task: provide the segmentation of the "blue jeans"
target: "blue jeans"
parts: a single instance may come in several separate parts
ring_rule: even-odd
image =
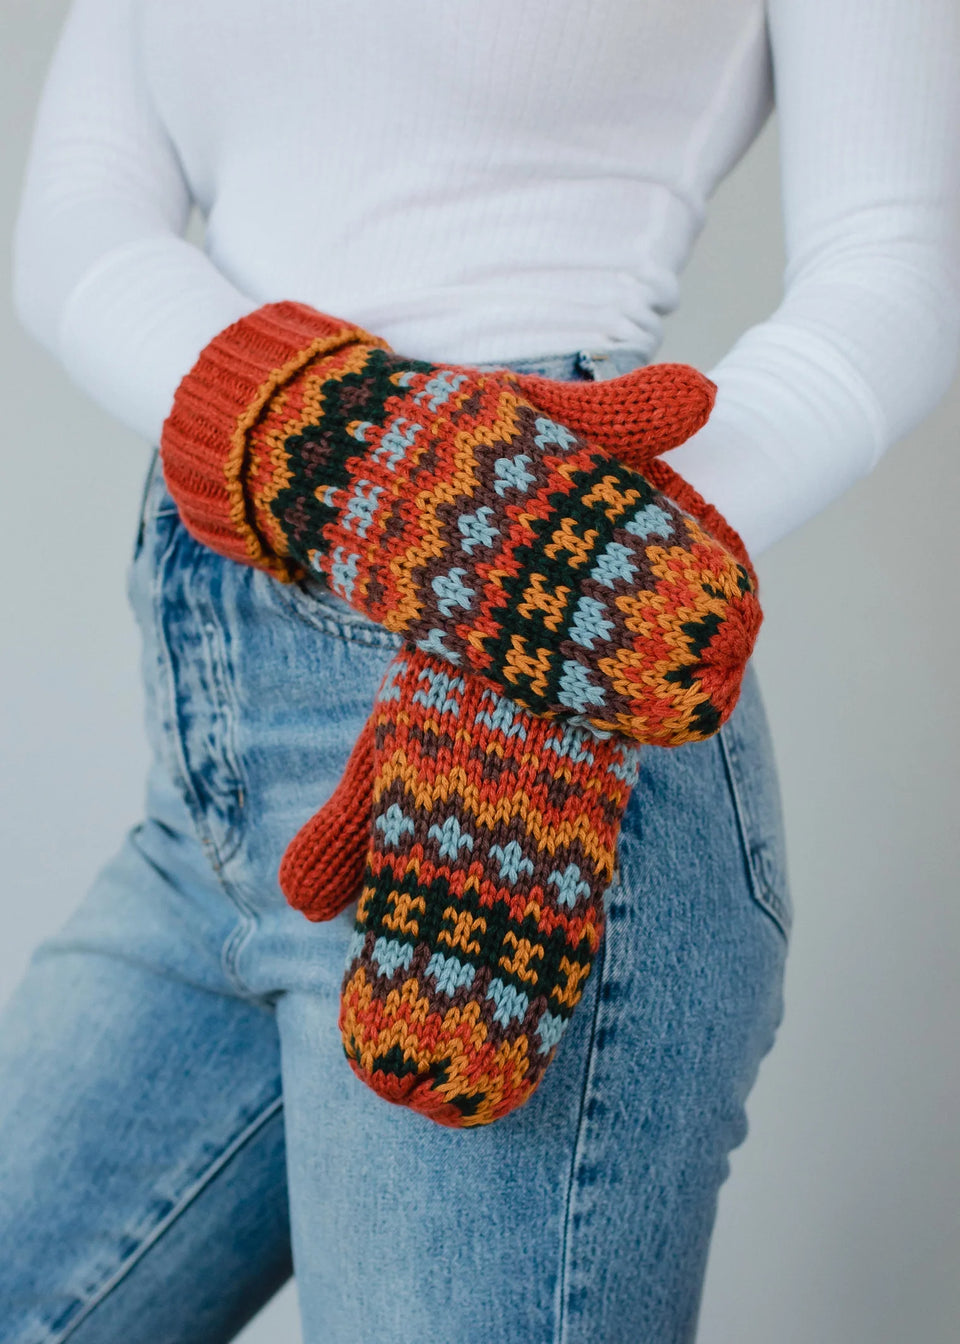
[[[746,1129],[744,1103],[778,1024],[790,917],[776,779],[761,699],[751,670],[735,713],[716,738],[675,750],[647,749],[622,830],[618,882],[607,894],[607,934],[579,1007],[541,1086],[527,1105],[489,1128],[451,1131],[381,1100],[351,1075],[337,1030],[338,991],[355,910],[316,926],[286,905],[275,876],[286,841],[334,789],[397,641],[312,580],[288,587],[203,549],[184,530],[153,460],[129,584],[143,636],[148,725],[154,755],[144,816],[63,930],[41,946],[0,1023],[0,1341],[4,1344],[212,1344],[230,1339],[296,1268],[306,1344],[411,1344],[675,1344],[693,1339],[718,1189]],[[557,378],[607,377],[643,362],[628,352],[595,359],[584,353],[514,365]]]

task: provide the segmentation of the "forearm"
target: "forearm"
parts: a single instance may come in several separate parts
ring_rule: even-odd
[[[776,78],[787,260],[783,301],[771,318],[748,331],[709,373],[719,389],[710,422],[672,457],[675,467],[723,511],[755,555],[811,517],[872,469],[884,452],[931,410],[950,382],[960,357],[960,88],[960,14],[954,0],[931,0],[920,8],[906,0],[769,0],[768,15]]]
[[[49,71],[37,119],[15,233],[13,265],[14,296],[19,316],[29,331],[104,408],[155,444],[179,379],[216,332],[258,305],[229,282],[201,251],[184,240],[192,196],[177,155],[157,117],[138,61],[133,0],[75,0]]]

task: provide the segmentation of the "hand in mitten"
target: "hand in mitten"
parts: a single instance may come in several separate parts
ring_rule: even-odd
[[[185,523],[196,536],[232,558],[261,565],[284,577],[311,567],[358,610],[462,671],[471,671],[536,714],[578,719],[641,741],[671,746],[711,735],[732,710],[761,618],[751,566],[642,474],[574,431],[559,414],[592,404],[580,385],[437,365],[400,357],[362,331],[295,304],[276,304],[244,318],[214,339],[180,387],[161,438],[165,475]],[[613,429],[647,438],[674,413],[705,420],[712,401],[713,385],[683,365],[644,368],[603,385]]]
[[[534,716],[483,682],[415,649],[394,656],[337,794],[286,856],[280,877],[288,895],[312,888],[317,900],[304,911],[314,918],[328,918],[357,895],[356,846],[343,848],[343,824],[364,813],[369,827],[362,887],[342,990],[339,1022],[345,1053],[355,1073],[379,1094],[448,1126],[466,1127],[492,1122],[526,1101],[540,1081],[583,990],[603,932],[603,893],[612,881],[619,824],[637,773],[640,749],[619,737],[600,738],[584,727]],[[337,856],[318,893],[316,866],[324,854]]]

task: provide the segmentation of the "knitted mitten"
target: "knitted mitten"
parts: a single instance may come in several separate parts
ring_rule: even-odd
[[[584,727],[535,717],[487,684],[415,649],[396,654],[378,693],[368,733],[362,734],[337,794],[314,825],[313,838],[338,855],[341,822],[365,811],[370,841],[342,991],[339,1022],[345,1052],[355,1074],[384,1098],[406,1105],[445,1125],[463,1127],[490,1123],[525,1102],[540,1081],[584,988],[603,930],[603,894],[613,879],[618,828],[637,772],[640,749],[620,737],[599,738]],[[305,878],[297,858],[316,864],[322,853],[302,845],[287,854],[280,876],[287,890]],[[337,890],[337,900],[307,910],[315,918],[329,916],[358,895],[355,882]],[[349,847],[337,866],[340,881],[348,874],[347,855],[358,853]]]
[[[538,715],[574,717],[642,741],[671,746],[713,734],[732,710],[761,619],[753,572],[722,535],[685,515],[679,502],[572,430],[562,413],[584,408],[587,386],[604,387],[595,420],[647,437],[676,418],[706,420],[714,386],[685,366],[652,366],[601,385],[554,384],[505,372],[485,373],[402,358],[365,332],[296,304],[275,304],[242,319],[213,339],[180,387],[161,438],[166,480],[193,535],[234,559],[260,564],[285,578],[311,567],[358,610],[460,670],[474,673]]]

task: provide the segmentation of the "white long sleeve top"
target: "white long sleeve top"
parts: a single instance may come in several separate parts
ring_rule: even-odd
[[[780,127],[787,262],[782,303],[708,371],[719,391],[709,424],[670,459],[726,515],[755,554],[810,516],[867,471],[942,395],[960,358],[960,5],[951,0],[466,0],[74,0],[42,96],[14,243],[15,298],[23,322],[95,400],[155,442],[179,380],[214,333],[263,302],[291,297],[363,325],[409,356],[476,364],[584,349],[636,348],[652,358],[713,189],[754,139],[776,101]],[[182,237],[194,202],[207,220],[203,250]]]

